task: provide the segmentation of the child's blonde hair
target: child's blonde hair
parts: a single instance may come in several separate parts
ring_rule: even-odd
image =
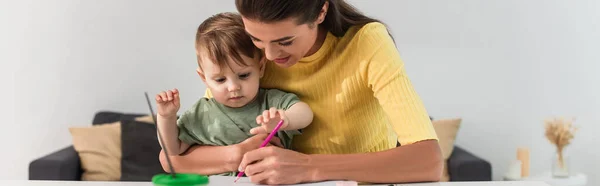
[[[202,70],[201,59],[206,58],[210,59],[213,63],[218,65],[222,68],[227,65],[230,60],[241,66],[248,66],[251,64],[246,64],[241,56],[242,55],[255,59],[259,59],[262,58],[262,52],[255,46],[250,38],[245,31],[242,19],[240,15],[235,13],[227,12],[214,15],[205,20],[198,28],[196,35],[196,39],[195,43],[198,65]]]

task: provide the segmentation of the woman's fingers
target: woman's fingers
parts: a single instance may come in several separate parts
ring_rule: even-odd
[[[271,137],[270,144],[272,144],[279,147],[283,148],[284,147],[280,139],[281,138],[275,137],[273,137],[272,139]]]
[[[299,183],[311,180],[311,178],[314,174],[314,169],[310,169],[309,159],[308,155],[286,149],[274,147],[263,148],[248,152],[241,162],[247,161],[252,163],[248,165],[244,164],[249,172],[248,175],[253,184],[267,184],[271,185]]]
[[[251,176],[256,175],[260,173],[261,173],[267,169],[267,166],[265,161],[260,161],[249,165],[245,168],[245,173],[247,176]]]
[[[240,164],[239,171],[244,171],[248,165],[253,163],[254,162],[263,160],[265,158],[271,154],[272,154],[273,150],[273,148],[278,148],[276,147],[262,147],[264,148],[259,148],[255,150],[250,151],[244,154],[244,155]]]
[[[266,172],[259,172],[249,177],[249,179],[251,183],[260,184],[266,184],[268,179],[270,176],[269,171],[264,171]]]

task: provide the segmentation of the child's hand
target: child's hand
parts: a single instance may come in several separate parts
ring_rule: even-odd
[[[268,110],[265,110],[262,115],[257,116],[256,121],[259,126],[252,129],[250,131],[251,134],[269,133],[276,127],[278,123],[282,120],[284,121],[280,129],[284,129],[288,126],[289,122],[288,119],[285,114],[285,110],[277,109],[273,107]]]
[[[158,115],[162,116],[163,117],[175,117],[180,107],[180,100],[179,93],[177,89],[173,89],[173,90],[164,91],[158,94],[157,93],[156,99],[157,103]]]

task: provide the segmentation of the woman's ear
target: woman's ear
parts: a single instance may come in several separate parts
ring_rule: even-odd
[[[204,83],[206,83],[205,75],[203,74],[202,70],[198,67],[196,70],[198,74],[201,78]]]
[[[320,12],[319,11],[319,15],[316,21],[317,21],[316,24],[319,24],[323,22],[327,14],[329,3],[329,1],[325,1],[325,2]]]
[[[259,59],[260,76],[258,77],[262,78],[264,75],[264,73],[266,66],[267,61],[266,56],[265,58],[264,56]]]

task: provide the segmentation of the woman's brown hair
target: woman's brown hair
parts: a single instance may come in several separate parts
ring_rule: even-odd
[[[240,14],[246,18],[268,23],[284,20],[290,18],[296,18],[297,23],[301,24],[313,22],[317,19],[322,8],[326,2],[329,2],[327,13],[322,25],[323,27],[334,35],[340,37],[344,35],[349,28],[356,25],[361,26],[373,22],[381,22],[379,20],[366,16],[351,5],[343,0],[236,0],[236,7]]]
[[[249,36],[246,34],[241,16],[235,13],[226,12],[214,15],[205,20],[197,29],[195,45],[199,68],[201,68],[200,63],[202,58],[207,58],[222,68],[227,65],[230,60],[241,66],[248,66],[241,56],[242,55],[255,59],[259,59],[262,57],[262,53],[253,43]]]

